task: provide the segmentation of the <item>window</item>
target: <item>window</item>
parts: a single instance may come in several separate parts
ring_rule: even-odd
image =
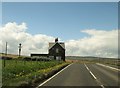
[[[59,49],[57,47],[56,49],[56,53],[59,53]]]

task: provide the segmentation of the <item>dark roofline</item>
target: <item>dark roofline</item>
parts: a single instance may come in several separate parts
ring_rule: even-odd
[[[65,48],[63,48],[60,44],[61,43],[56,42],[49,50],[57,44],[59,44],[60,46],[61,47],[65,50]]]
[[[57,43],[64,49],[66,48],[64,48],[59,44],[66,44],[63,42],[48,42],[50,43],[48,44],[53,43],[55,44],[50,48],[48,49],[50,49]]]

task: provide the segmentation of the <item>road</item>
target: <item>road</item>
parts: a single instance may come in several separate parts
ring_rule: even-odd
[[[52,77],[41,84],[40,83],[39,87],[42,86],[97,86],[101,88],[106,88],[106,86],[109,87],[107,86],[112,86],[114,88],[120,84],[120,80],[119,82],[118,77],[119,79],[118,75],[119,71],[114,69],[109,68],[98,64],[86,64],[88,63],[84,64],[74,63],[70,65],[63,70]]]

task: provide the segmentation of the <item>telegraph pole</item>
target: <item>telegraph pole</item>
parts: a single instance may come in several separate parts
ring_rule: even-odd
[[[5,54],[7,57],[7,43],[6,41],[6,47]]]
[[[5,60],[7,57],[7,43],[6,41],[5,53],[4,64],[4,68],[5,66]]]

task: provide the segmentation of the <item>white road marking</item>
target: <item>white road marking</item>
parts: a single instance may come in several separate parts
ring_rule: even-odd
[[[97,80],[97,82],[99,82],[100,84],[100,82],[97,78],[90,70],[87,66],[88,65],[84,64],[87,70],[88,70],[95,80]],[[103,88],[106,88],[101,84],[100,86]]]
[[[93,79],[97,79],[94,74],[90,71],[90,74],[95,78]]]
[[[95,79],[97,79],[95,76],[86,65],[87,64],[84,64],[87,69],[93,77]]]
[[[103,88],[106,88],[102,85],[99,85]]]
[[[59,74],[64,70],[73,64],[73,63],[69,65],[61,70],[51,77],[42,83],[37,87],[35,88],[38,88],[46,83]]]
[[[103,64],[97,63],[96,64],[101,66],[110,68],[115,70],[120,71],[120,69],[119,69],[109,66]]]

